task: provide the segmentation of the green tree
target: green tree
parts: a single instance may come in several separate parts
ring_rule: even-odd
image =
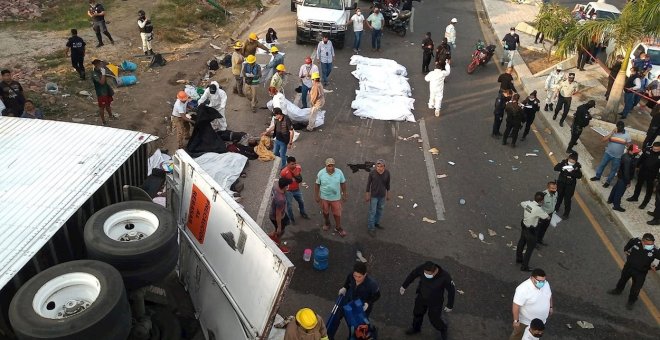
[[[559,43],[557,53],[565,57],[575,52],[583,46],[588,46],[592,41],[607,42],[616,46],[615,53],[624,55],[622,67],[614,82],[604,113],[612,122],[616,120],[622,97],[626,77],[625,73],[628,68],[628,57],[631,53],[634,45],[647,35],[657,35],[660,31],[660,0],[638,0],[626,4],[618,18],[610,18],[594,20],[588,20],[582,24],[577,25],[567,33]]]
[[[537,30],[543,33],[546,38],[557,41],[567,34],[569,31],[573,29],[576,23],[571,14],[571,11],[566,7],[555,4],[544,4],[541,8],[534,21],[533,24]],[[544,41],[543,46],[547,53],[547,59],[550,60],[552,53],[553,44],[551,42],[547,47]]]

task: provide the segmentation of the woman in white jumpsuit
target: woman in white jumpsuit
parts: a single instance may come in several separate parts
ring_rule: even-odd
[[[227,125],[225,113],[225,109],[227,100],[227,95],[222,89],[217,81],[212,81],[210,85],[205,90],[198,102],[200,104],[208,101],[207,106],[213,108],[219,112],[222,117],[216,122],[212,123],[214,129],[218,130],[223,131],[227,129]]]
[[[444,87],[444,81],[446,77],[450,74],[450,63],[441,62],[432,72],[428,73],[425,77],[425,81],[429,82],[430,95],[428,105],[429,109],[435,109],[435,116],[437,117],[440,115],[441,105],[443,97]]]

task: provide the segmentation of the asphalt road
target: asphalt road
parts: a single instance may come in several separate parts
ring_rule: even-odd
[[[451,339],[505,339],[511,331],[511,301],[516,286],[528,277],[515,263],[514,250],[506,244],[517,242],[522,214],[519,202],[532,198],[535,191],[543,190],[547,181],[555,178],[551,163],[538,139],[533,135],[513,149],[490,137],[493,103],[498,89],[497,78],[499,71],[494,62],[470,75],[464,72],[475,41],[484,38],[474,1],[415,3],[414,31],[403,38],[385,32],[382,53],[371,52],[369,32],[362,38],[366,56],[393,59],[407,67],[415,100],[417,124],[359,119],[353,115],[350,106],[357,83],[350,73],[351,39],[344,50],[338,51],[326,101],[326,121],[321,130],[311,133],[303,132],[291,155],[296,156],[304,169],[303,176],[309,187],[303,191],[312,221],[298,220],[298,225],[289,228],[284,238],[292,249],[289,256],[297,267],[279,314],[287,316],[302,307],[310,307],[326,318],[345,277],[351,270],[356,250],[360,249],[369,261],[370,274],[380,283],[382,297],[375,305],[371,321],[380,328],[381,339],[402,339],[411,322],[414,296],[414,285],[403,297],[398,294],[399,287],[410,270],[427,260],[434,261],[450,272],[461,294],[457,294],[454,311],[444,316],[449,325]],[[618,255],[628,238],[612,221],[607,210],[579,185],[579,191],[593,220],[589,220],[575,200],[571,219],[548,231],[546,239],[548,246],[535,251],[530,266],[545,269],[553,291],[555,314],[548,319],[546,337],[557,339],[653,339],[658,333],[658,324],[640,300],[632,312],[625,309],[626,296],[614,297],[604,294],[615,284],[619,274],[617,264],[596,230],[613,244]],[[421,73],[421,43],[423,32],[431,31],[436,41],[441,40],[445,24],[453,17],[459,17],[457,48],[453,55],[452,73],[446,82],[442,116],[437,119],[427,107],[428,87]],[[322,218],[313,200],[313,182],[326,157],[334,157],[348,179],[349,200],[345,205],[343,223],[349,235],[345,238],[321,230]],[[392,175],[392,201],[388,202],[382,224],[386,228],[371,238],[366,231],[367,204],[362,200],[367,172],[352,173],[346,164],[373,161],[384,158]],[[305,56],[310,55],[315,45],[294,45],[294,14],[284,2],[278,9],[269,11],[254,24],[259,33],[272,26],[277,30],[290,72],[296,73]],[[244,193],[246,210],[255,218],[262,215],[272,163],[253,163]],[[313,271],[310,263],[302,260],[303,249],[324,245],[330,249],[330,267],[324,272]],[[421,221],[423,217],[438,219],[429,179],[445,173],[447,178],[437,179],[441,193],[445,219],[432,224]],[[425,151],[414,137],[410,142],[398,139],[416,134],[428,137],[428,144],[441,150],[428,168],[425,162]],[[657,306],[660,299],[659,281],[657,275],[649,275],[645,287],[651,302]],[[250,113],[241,117],[239,124],[254,129],[265,123],[265,112],[255,116]],[[562,150],[537,119],[537,131],[556,155]],[[422,335],[410,338],[430,339],[433,333],[426,319]],[[596,329],[581,329],[575,324],[579,319],[593,323]],[[468,230],[486,235],[484,242],[472,238]],[[346,330],[342,325],[337,338],[344,338]],[[498,234],[489,237],[488,229]],[[260,100],[265,103],[265,90]]]

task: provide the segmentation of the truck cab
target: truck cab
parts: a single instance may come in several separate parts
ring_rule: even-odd
[[[599,1],[597,2],[590,2],[585,5],[581,4],[577,4],[573,10],[573,14],[579,13],[581,11],[583,16],[581,19],[576,17],[577,20],[593,20],[595,15],[595,19],[615,19],[619,17],[621,13],[617,7],[610,4],[605,3],[605,1]]]
[[[297,14],[296,23],[296,43],[298,44],[319,42],[324,34],[328,34],[329,38],[333,45],[339,49],[343,48],[350,17],[350,11],[357,8],[357,3],[353,3],[353,0],[292,0],[292,10],[294,10],[294,1]]]

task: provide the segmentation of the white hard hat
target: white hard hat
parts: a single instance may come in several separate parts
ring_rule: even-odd
[[[457,18],[452,18],[451,21],[451,23],[457,23],[458,22]]]
[[[556,70],[561,70],[559,71],[563,70],[563,68],[561,64],[559,64],[556,66]]]

